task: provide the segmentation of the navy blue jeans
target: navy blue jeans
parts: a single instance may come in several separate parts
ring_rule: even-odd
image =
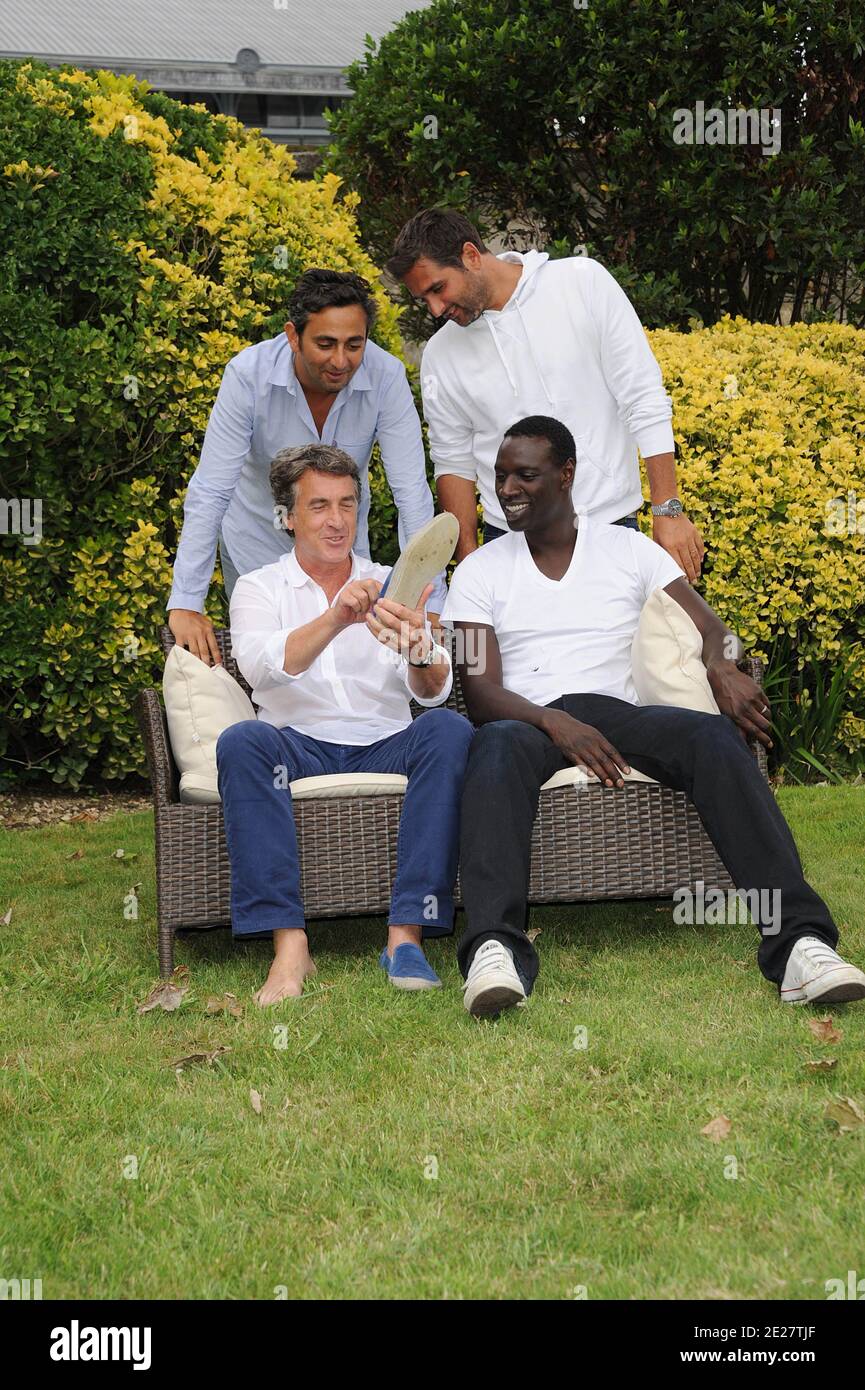
[[[483,534],[484,544],[509,533],[505,531],[485,521],[483,529]],[[637,530],[640,530],[636,515],[632,514],[619,519],[614,524]]]
[[[417,718],[404,730],[367,746],[342,745],[315,739],[289,727],[281,729],[259,720],[243,721],[224,730],[217,743],[218,786],[222,801],[231,875],[231,908],[233,936],[246,938],[268,934],[277,928],[304,928],[298,848],[289,782],[305,777],[348,772],[399,773],[408,778],[398,833],[396,874],[392,892],[389,924],[422,925],[424,937],[445,935],[453,931],[453,893],[458,861],[460,795],[473,728],[467,719],[451,710],[435,707]]]

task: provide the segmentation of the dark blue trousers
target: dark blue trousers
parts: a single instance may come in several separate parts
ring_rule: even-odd
[[[303,777],[352,772],[397,773],[408,777],[397,842],[397,869],[392,893],[389,924],[421,924],[424,936],[446,935],[453,930],[453,892],[458,864],[459,812],[463,775],[474,730],[468,720],[450,709],[434,708],[415,719],[405,730],[367,746],[342,745],[313,738],[289,727],[281,729],[261,721],[243,721],[222,732],[216,750],[218,777],[230,863],[233,936],[256,937],[280,928],[304,928],[304,914],[300,890],[300,868],[291,793],[288,783]]]

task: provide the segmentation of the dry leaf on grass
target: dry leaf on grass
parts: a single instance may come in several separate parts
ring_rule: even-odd
[[[729,1135],[732,1128],[732,1124],[728,1117],[721,1115],[716,1117],[705,1125],[699,1132],[713,1142],[718,1143]]]
[[[10,925],[12,917],[12,908],[10,907],[0,920],[1,924],[6,926]]]
[[[70,816],[69,823],[75,823],[89,821],[94,821],[98,820],[98,815],[96,811],[92,810],[89,810]]]
[[[229,1046],[219,1046],[210,1052],[194,1053],[169,1064],[178,1072],[195,1065],[212,1065],[217,1057],[231,1050]]]
[[[865,1113],[856,1101],[849,1097],[841,1097],[829,1104],[824,1112],[824,1118],[834,1122],[839,1126],[839,1133],[851,1132],[865,1124]]]
[[[150,993],[144,1003],[137,1006],[137,1013],[142,1014],[159,1007],[166,1011],[174,1011],[179,1007],[189,988],[186,978],[188,974],[188,967],[180,966],[175,970],[170,979],[161,981]]]
[[[262,1113],[262,1099],[260,1094],[256,1089],[251,1089],[249,1093],[249,1097],[251,1105],[255,1113],[259,1115]]]
[[[526,934],[529,942],[534,942],[541,933],[542,928],[538,927],[533,927]]]
[[[821,1019],[807,1018],[808,1026],[812,1033],[819,1041],[830,1044],[839,1042],[843,1035],[843,1031],[833,1026],[833,1020],[831,1015]]]
[[[823,1072],[828,1071],[836,1067],[837,1063],[837,1058],[825,1058],[821,1059],[807,1061],[803,1064],[806,1070]]]
[[[241,1017],[243,1013],[243,1007],[239,1003],[236,996],[231,993],[226,993],[221,996],[209,995],[205,1007],[207,1013],[214,1014],[225,1012],[235,1017]]]
[[[80,860],[84,855],[83,849],[79,849],[64,857],[68,860]]]
[[[137,858],[137,853],[129,853],[124,849],[120,848],[113,852],[112,857],[118,859],[123,859],[130,862]]]

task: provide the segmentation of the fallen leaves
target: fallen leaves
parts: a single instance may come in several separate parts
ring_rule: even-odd
[[[808,1018],[807,1022],[810,1030],[817,1040],[824,1043],[833,1044],[839,1042],[843,1035],[843,1031],[833,1025],[833,1020],[831,1016],[820,1019]]]
[[[125,861],[130,862],[137,858],[137,853],[129,853],[122,848],[119,848],[112,853],[111,857],[117,859],[122,859]]]
[[[0,920],[0,924],[6,926],[10,925],[12,917],[12,909],[11,905],[7,911]]]
[[[856,1101],[850,1097],[840,1097],[828,1105],[824,1112],[824,1118],[838,1125],[839,1134],[854,1131],[865,1124],[865,1113]]]
[[[216,1058],[232,1050],[229,1046],[220,1045],[211,1051],[195,1053],[170,1063],[176,1072],[180,1072],[192,1066],[199,1065],[212,1066]]]
[[[206,1002],[205,1009],[208,1014],[227,1013],[234,1017],[243,1017],[243,1008],[233,993],[226,993],[221,996],[209,996]]]
[[[806,1061],[803,1065],[806,1070],[821,1072],[829,1071],[835,1068],[837,1064],[837,1058],[825,1058],[821,1059]]]
[[[262,1112],[262,1099],[260,1093],[254,1089],[250,1089],[249,1096],[250,1103],[254,1112],[260,1116]]]
[[[84,853],[83,849],[79,849],[65,856],[66,860],[79,860],[84,857]]]
[[[189,989],[189,985],[187,981],[188,973],[188,967],[180,966],[175,969],[170,979],[161,981],[151,991],[144,1003],[137,1005],[137,1013],[143,1014],[157,1008],[161,1008],[165,1011],[174,1011],[179,1007]]]
[[[729,1118],[722,1114],[709,1121],[699,1132],[712,1142],[719,1143],[728,1136],[732,1128],[732,1123]]]

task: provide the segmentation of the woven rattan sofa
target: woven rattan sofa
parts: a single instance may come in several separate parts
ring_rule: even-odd
[[[669,897],[676,888],[698,882],[727,890],[733,885],[685,794],[646,781],[626,783],[624,789],[608,789],[596,784],[558,786],[542,792],[533,835],[529,902],[533,904],[610,899]],[[145,742],[154,799],[160,972],[165,977],[173,970],[174,936],[178,929],[230,926],[230,876],[221,805],[184,805],[179,798],[179,778],[170,747],[164,710],[156,689],[144,689],[137,699],[137,714]],[[295,799],[294,806],[302,873],[302,892],[307,919],[386,913],[388,908],[395,861],[401,794]],[[229,631],[216,630],[226,669],[249,691],[232,658]],[[756,681],[762,680],[761,663],[750,658],[740,664]],[[467,713],[457,680],[448,705]],[[166,656],[175,642],[169,629],[160,630]],[[765,757],[761,748],[757,755],[762,775],[767,776]]]

